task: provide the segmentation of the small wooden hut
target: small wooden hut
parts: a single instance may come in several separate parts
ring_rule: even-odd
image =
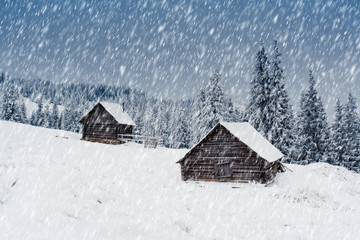
[[[82,138],[84,140],[101,142],[120,143],[119,136],[122,134],[131,135],[133,132],[133,127],[136,125],[133,121],[125,111],[121,105],[115,103],[103,102],[98,102],[79,122],[83,125]]]
[[[275,177],[277,172],[285,170],[281,162],[283,154],[269,142],[247,122],[236,123],[220,122],[210,132],[181,159],[177,163],[181,164],[181,174],[184,181],[190,180],[199,181],[197,180],[208,181],[221,181],[244,182],[254,181],[262,183],[270,183]]]

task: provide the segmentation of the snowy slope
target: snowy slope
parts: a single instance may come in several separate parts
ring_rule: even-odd
[[[187,152],[183,150],[161,149],[145,149],[138,145],[118,146],[80,141],[80,135],[59,131],[0,121],[0,239],[357,239],[360,235],[360,175],[326,164],[314,164],[307,166],[288,165],[294,172],[279,174],[275,182],[268,187],[258,184],[207,183],[181,182],[179,166],[175,163]]]
[[[29,118],[30,119],[33,112],[37,111],[38,107],[38,104],[32,101],[28,98],[26,98],[22,96],[20,96],[20,100],[19,103],[20,103],[24,102],[26,107],[26,112],[27,118]],[[54,104],[46,102],[43,105],[44,109],[47,105],[49,108],[51,112]],[[65,109],[65,107],[61,105],[56,106],[58,107],[59,114],[61,114]]]

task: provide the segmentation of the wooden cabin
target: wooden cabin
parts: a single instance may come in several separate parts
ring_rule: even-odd
[[[84,140],[101,142],[116,143],[122,143],[119,139],[120,134],[124,134],[129,135],[133,134],[133,129],[135,124],[120,104],[105,102],[98,102],[79,122],[83,125],[82,138]]]
[[[181,164],[181,176],[184,181],[190,180],[199,181],[220,181],[243,182],[248,182],[253,181],[263,183],[270,183],[275,177],[277,172],[285,170],[281,162],[283,154],[269,142],[247,122],[237,123],[220,122],[197,144],[181,159],[177,163]]]

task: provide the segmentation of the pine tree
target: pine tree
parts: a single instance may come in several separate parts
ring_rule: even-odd
[[[296,138],[294,146],[295,147],[293,152],[291,156],[292,162],[302,164],[308,164],[307,159],[307,155],[309,151],[310,142],[305,131],[305,126],[309,125],[308,124],[307,122],[308,120],[306,114],[306,112],[302,110],[305,109],[306,101],[305,92],[301,92],[300,107],[300,111],[298,112],[296,126]]]
[[[228,116],[230,111],[233,109],[226,109],[226,102],[224,94],[223,88],[220,83],[221,75],[218,68],[216,68],[212,74],[208,83],[203,82],[200,91],[194,104],[192,122],[192,139],[191,144],[193,145],[197,143],[200,139],[204,137],[206,133],[212,129],[218,122],[230,117]]]
[[[51,128],[51,115],[50,111],[49,106],[47,103],[44,108],[44,124],[43,126],[47,128]]]
[[[285,156],[285,161],[290,161],[291,149],[293,148],[294,140],[293,134],[294,124],[294,118],[292,108],[289,102],[290,101],[287,93],[285,89],[283,70],[281,67],[282,58],[282,54],[280,53],[277,45],[277,41],[274,41],[274,56],[273,60],[271,64],[271,75],[266,88],[267,90],[265,113],[267,114],[266,123],[267,134],[266,136],[268,140],[282,152]]]
[[[360,166],[360,122],[359,117],[356,110],[357,110],[356,99],[349,92],[347,103],[345,107],[344,117],[343,121],[345,129],[344,140],[344,165],[350,169],[355,170]]]
[[[296,143],[295,162],[302,164],[307,164],[312,162],[327,161],[327,153],[329,141],[329,135],[326,117],[324,108],[321,100],[318,96],[318,94],[315,88],[315,81],[311,71],[310,70],[309,79],[309,89],[304,93],[302,95],[300,106],[300,113],[298,117],[298,134]]]
[[[250,95],[250,100],[246,110],[246,118],[252,126],[260,132],[264,136],[266,136],[269,129],[269,124],[267,118],[266,106],[268,102],[267,94],[269,94],[269,90],[267,86],[270,80],[269,71],[269,63],[265,49],[262,41],[260,47],[256,55],[256,65],[254,71],[254,76],[251,82]]]
[[[63,130],[64,128],[63,121],[64,117],[64,113],[62,111],[58,119],[57,123],[57,127],[55,128]]]
[[[220,82],[221,75],[218,68],[215,68],[213,75],[211,76],[209,84],[207,85],[206,92],[207,98],[206,96],[205,103],[205,109],[207,120],[208,130],[209,130],[215,126],[220,120],[223,120],[225,115],[227,115],[225,108],[225,101],[224,92]]]
[[[38,103],[38,108],[35,114],[36,114],[36,119],[37,121],[36,120],[35,126],[39,126],[43,127],[45,124],[45,116],[43,108],[43,99],[40,99]]]
[[[155,136],[159,136],[163,137],[165,146],[170,146],[169,139],[171,129],[170,126],[170,109],[171,107],[166,101],[160,100],[157,103],[157,113],[155,117],[155,122],[153,123],[155,128]]]
[[[54,103],[51,114],[50,119],[50,128],[52,128],[57,129],[58,127],[58,122],[59,116],[58,107],[56,103]]]
[[[19,118],[19,109],[17,105],[17,101],[19,97],[14,85],[12,82],[8,81],[4,90],[2,106],[2,110],[1,117],[3,120],[12,121],[20,121]]]
[[[238,116],[236,111],[235,111],[233,103],[231,99],[232,98],[227,98],[229,99],[225,99],[225,110],[223,118],[223,121],[228,122],[236,122],[238,121],[240,117]]]
[[[192,134],[191,132],[192,137],[190,145],[194,145],[206,134],[207,128],[207,124],[204,120],[206,115],[205,110],[205,102],[206,98],[205,89],[205,82],[203,82],[199,94],[198,94],[193,107],[192,120],[191,128],[192,130]]]
[[[62,129],[73,132],[79,132],[80,130],[79,121],[81,118],[81,113],[80,109],[73,104],[70,104],[72,105],[66,107],[63,113],[62,124]]]
[[[68,131],[73,131],[72,121],[73,117],[73,114],[70,108],[71,107],[66,107],[63,113],[62,125],[62,129]]]
[[[154,125],[156,113],[154,107],[155,104],[153,100],[152,102],[152,99],[148,99],[145,108],[145,112],[143,118],[144,123],[141,134],[147,136],[156,136],[155,129]]]
[[[38,120],[37,116],[36,111],[33,111],[30,118],[30,122],[29,123],[34,126],[37,126]]]
[[[28,123],[27,115],[26,106],[24,102],[22,102],[20,106],[20,112],[21,122],[24,123]]]
[[[331,156],[330,156],[328,161],[330,164],[343,166],[344,164],[344,150],[345,140],[344,142],[345,137],[343,118],[344,113],[343,111],[343,107],[341,104],[339,98],[336,103],[335,113],[336,113],[334,122],[331,128],[331,133],[330,152]]]
[[[179,121],[177,126],[175,129],[175,138],[174,145],[172,145],[176,148],[189,148],[190,140],[190,133],[188,123],[186,120],[186,118],[179,118]]]
[[[169,138],[170,146],[174,148],[188,148],[190,143],[190,137],[189,124],[185,111],[180,105],[181,104],[175,104],[172,111],[172,117],[170,125],[170,129],[172,129],[171,133]]]
[[[279,51],[277,44],[277,41],[274,41],[274,56],[270,66],[263,43],[261,42],[260,48],[256,55],[256,64],[254,72],[254,76],[251,82],[250,101],[246,111],[246,119],[265,137],[273,144],[285,155],[284,160],[289,162],[292,154],[294,143],[293,131],[294,127],[294,118],[292,108],[289,102],[289,98],[285,88],[283,70],[281,67],[282,55]]]

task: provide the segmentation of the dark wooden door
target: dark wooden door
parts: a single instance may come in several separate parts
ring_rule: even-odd
[[[218,178],[230,178],[232,174],[231,167],[231,162],[220,162],[215,164],[215,177]]]

